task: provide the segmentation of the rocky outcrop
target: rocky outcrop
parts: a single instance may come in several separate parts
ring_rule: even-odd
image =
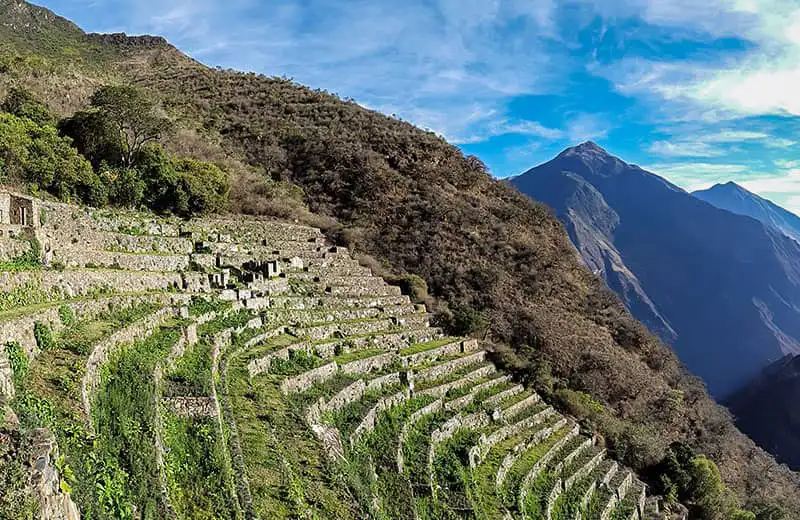
[[[59,451],[54,435],[46,429],[34,429],[27,433],[25,439],[26,447],[25,451],[29,454],[29,485],[39,505],[39,517],[43,520],[80,520],[80,515],[77,507],[71,498],[69,493],[64,491],[61,482],[61,477],[56,466],[59,459]]]

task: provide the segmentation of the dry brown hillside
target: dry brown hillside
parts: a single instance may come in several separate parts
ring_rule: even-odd
[[[488,336],[497,344],[497,356],[581,419],[604,433],[612,450],[636,469],[646,470],[661,459],[671,441],[685,440],[718,463],[726,482],[750,505],[771,499],[785,504],[795,518],[800,517],[800,479],[757,447],[736,429],[728,413],[710,399],[702,384],[684,370],[673,353],[632,318],[613,295],[580,262],[561,224],[545,208],[491,177],[478,158],[468,157],[436,135],[321,91],[309,89],[286,80],[204,67],[160,40],[88,36],[66,26],[58,31],[60,38],[69,39],[79,58],[68,60],[58,53],[45,58],[48,73],[43,75],[32,57],[6,60],[5,81],[24,84],[50,101],[62,113],[78,107],[95,85],[111,80],[139,84],[160,96],[185,130],[171,143],[174,151],[216,158],[222,154],[255,167],[258,175],[299,185],[310,210],[339,223],[328,227],[332,238],[385,263],[395,273],[414,273],[424,279],[432,295],[454,308],[481,311],[489,320]],[[235,192],[234,210],[248,212],[275,211],[245,185]],[[3,52],[30,53],[8,39]],[[67,103],[58,94],[67,84],[76,88]]]

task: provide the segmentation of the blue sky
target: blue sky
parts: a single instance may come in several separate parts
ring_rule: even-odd
[[[800,213],[800,0],[197,0],[37,0],[41,4],[74,21],[88,31],[160,34],[203,63],[291,78],[316,88],[322,88],[440,133],[468,153],[477,154],[497,177],[514,175],[547,160],[566,147],[590,139],[629,162],[636,163],[690,190],[730,180]]]

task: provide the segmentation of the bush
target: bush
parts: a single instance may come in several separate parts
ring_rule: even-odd
[[[45,104],[40,101],[32,94],[26,90],[18,87],[12,87],[7,96],[0,107],[2,111],[7,112],[21,118],[27,118],[40,125],[52,125],[56,123],[56,118]]]
[[[26,182],[39,189],[45,190],[62,200],[69,201],[75,199],[96,205],[103,205],[107,200],[104,187],[88,162],[72,147],[69,139],[60,136],[54,127],[41,125],[29,119],[22,118],[9,114],[0,114],[0,164],[4,178]]]

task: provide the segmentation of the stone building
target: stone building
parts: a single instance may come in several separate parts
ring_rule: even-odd
[[[34,198],[24,196],[0,189],[0,236],[9,236],[18,234],[24,229],[34,229],[38,228],[37,204]]]

